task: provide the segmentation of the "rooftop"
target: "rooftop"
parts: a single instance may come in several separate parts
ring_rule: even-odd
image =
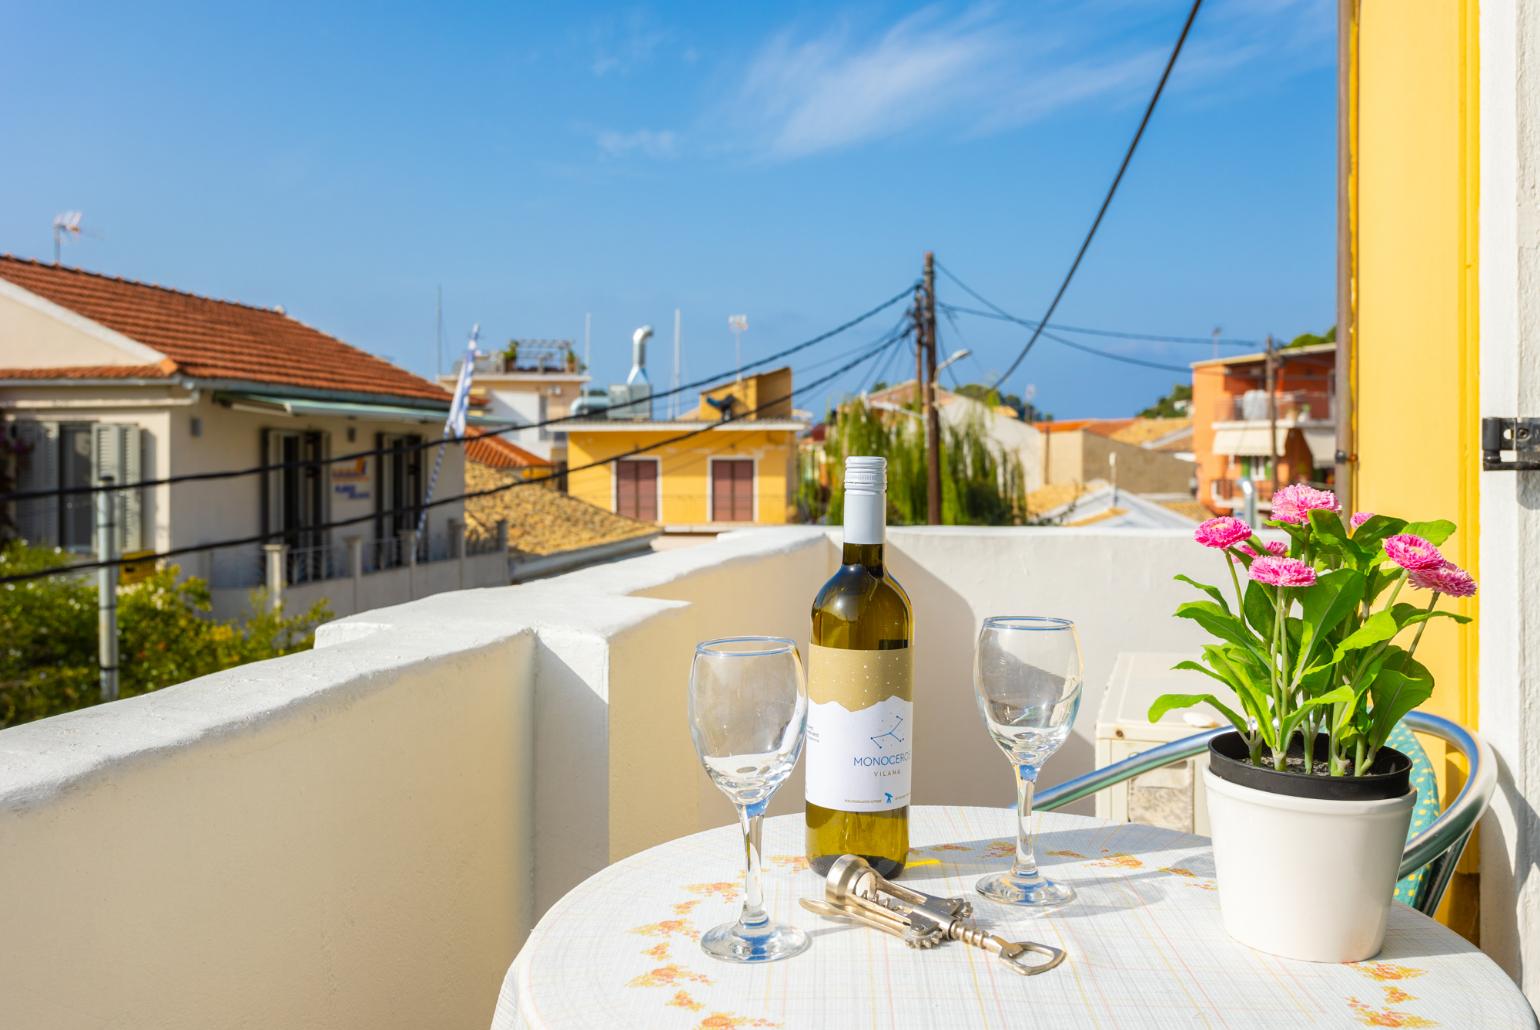
[[[1266,360],[1266,352],[1254,352],[1243,354],[1202,360],[1190,363],[1192,368],[1258,363]],[[1282,347],[1275,350],[1275,355],[1281,359],[1310,355],[1333,354],[1336,350],[1336,343],[1325,343],[1296,347]]]
[[[546,486],[533,484],[466,501],[467,524],[475,533],[490,534],[498,520],[507,520],[510,551],[545,556],[657,534],[655,526],[617,515]],[[466,491],[470,492],[491,489],[520,479],[516,472],[471,463],[466,465]]]
[[[122,365],[0,369],[0,379],[168,379],[179,375],[199,379],[383,396],[448,405],[450,394],[429,381],[288,316],[282,310],[205,297],[169,288],[0,254],[0,280],[154,352],[161,360]]]

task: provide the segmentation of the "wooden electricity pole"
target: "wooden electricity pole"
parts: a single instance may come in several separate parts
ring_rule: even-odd
[[[1270,473],[1273,491],[1276,492],[1279,486],[1279,477],[1277,437],[1277,384],[1275,344],[1273,336],[1269,333],[1266,338],[1265,385],[1268,406]]]
[[[937,342],[935,306],[934,252],[926,251],[924,261],[923,287],[925,304],[923,315],[925,354],[924,403],[927,479],[928,522],[934,525],[942,523],[941,455],[939,418],[935,395],[937,371]]]

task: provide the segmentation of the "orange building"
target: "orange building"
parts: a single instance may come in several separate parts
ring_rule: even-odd
[[[1266,378],[1266,354],[1255,353],[1193,363],[1192,444],[1196,465],[1197,499],[1216,514],[1227,514],[1245,506],[1243,480],[1252,483],[1260,511],[1269,511],[1275,479],[1271,455],[1277,453],[1277,485],[1304,481],[1326,486],[1332,483],[1335,451],[1334,394],[1335,345],[1329,343],[1276,350],[1276,439],[1269,442],[1270,414]]]

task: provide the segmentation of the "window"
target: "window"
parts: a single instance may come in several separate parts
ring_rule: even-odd
[[[748,522],[754,520],[754,459],[736,458],[731,459],[713,458],[710,462],[711,521]]]
[[[318,529],[326,520],[326,497],[322,462],[326,455],[327,436],[319,431],[291,431],[263,430],[263,462],[274,467],[264,477],[264,507],[263,532],[280,534],[269,542],[281,541],[292,548],[312,548],[324,542],[325,531]]]
[[[134,425],[112,423],[23,421],[14,424],[13,434],[18,446],[17,487],[24,490],[59,490],[93,485],[106,475],[119,484],[139,482],[143,477],[144,432]],[[30,499],[14,503],[10,513],[19,535],[28,542],[80,552],[93,552],[97,497],[95,493]],[[142,490],[113,492],[119,554],[144,547]]]
[[[659,520],[658,499],[659,473],[659,461],[655,458],[617,460],[614,466],[615,484],[615,510],[618,514],[642,521],[655,522]]]
[[[422,436],[414,434],[376,434],[376,448],[384,452],[377,458],[376,521],[376,537],[382,541],[399,541],[403,533],[417,528],[424,500]],[[388,546],[382,549],[379,565],[405,564],[405,555]]]

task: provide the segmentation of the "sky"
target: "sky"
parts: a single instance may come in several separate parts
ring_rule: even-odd
[[[284,306],[292,316],[428,376],[439,362],[434,304],[442,288],[445,367],[479,322],[484,350],[514,338],[570,338],[581,348],[587,314],[595,385],[624,380],[635,326],[657,327],[648,372],[659,387],[671,381],[674,309],[682,312],[685,381],[734,368],[729,314],[747,314],[746,362],[839,324],[914,283],[926,250],[991,302],[1021,318],[1038,319],[1064,275],[1126,148],[1188,9],[1185,0],[1042,0],[1028,4],[772,4],[361,4],[295,5],[31,4],[12,7],[0,45],[0,251],[51,260],[53,215],[80,209],[84,234],[65,244],[65,264],[247,303]],[[1070,325],[1154,334],[1248,339],[1323,330],[1334,321],[1335,5],[1329,0],[1207,0],[1108,216],[1054,318]],[[1133,414],[1187,376],[1086,355],[1044,338],[1004,385],[1060,418]],[[1027,338],[1021,327],[964,315],[940,320],[941,353],[970,349],[948,372],[980,382],[1006,369]],[[879,339],[900,315],[897,307],[792,359],[806,383]],[[1212,347],[1071,336],[1102,350],[1176,367],[1211,354]],[[872,361],[797,400],[814,410],[884,372]],[[943,276],[936,292],[941,303],[980,306]],[[898,354],[887,379],[913,364]]]

